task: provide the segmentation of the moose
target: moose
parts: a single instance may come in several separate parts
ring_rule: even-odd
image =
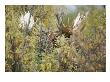
[[[65,13],[60,13],[62,14],[55,14],[57,21],[57,25],[60,35],[63,34],[66,36],[64,37],[70,38],[70,35],[72,35],[72,30],[71,26],[66,26],[63,22],[62,18],[64,14]]]
[[[57,21],[57,26],[60,33],[60,34],[64,34],[66,36],[64,37],[71,38],[69,37],[77,32],[82,30],[83,28],[83,24],[81,23],[85,20],[89,13],[89,12],[88,10],[85,14],[81,14],[80,11],[75,19],[73,19],[73,22],[70,26],[69,23],[69,17],[68,20],[68,25],[65,25],[63,22],[64,13],[63,12],[59,14],[60,13],[55,14]]]

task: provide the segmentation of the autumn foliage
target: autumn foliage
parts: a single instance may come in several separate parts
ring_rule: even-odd
[[[106,10],[104,5],[104,7],[100,5],[101,6],[76,6],[76,10],[73,11],[75,12],[70,12],[64,5],[60,6],[48,5],[18,5],[6,5],[5,8],[5,19],[6,17],[5,26],[5,71],[8,72],[97,72],[97,71],[101,72],[105,72],[106,70]],[[21,25],[21,21],[20,20],[21,16],[25,16],[26,12],[30,12],[30,17],[34,17],[32,19],[27,22],[27,24]],[[78,15],[79,12],[81,17],[77,26],[75,26],[74,21],[75,19]],[[31,23],[31,21],[35,21],[34,22],[31,28],[28,23]],[[86,17],[85,15],[88,11],[88,15]]]

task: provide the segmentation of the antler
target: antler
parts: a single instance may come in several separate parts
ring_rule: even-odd
[[[62,12],[63,13],[59,13],[55,14],[57,21],[57,26],[59,30],[63,27],[65,27],[65,24],[63,22],[63,17],[64,13]]]

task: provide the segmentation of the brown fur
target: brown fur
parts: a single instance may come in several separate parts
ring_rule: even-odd
[[[61,33],[65,35],[65,37],[71,38],[70,37],[71,34],[72,36],[72,28],[68,27],[64,27],[62,28],[61,29]]]

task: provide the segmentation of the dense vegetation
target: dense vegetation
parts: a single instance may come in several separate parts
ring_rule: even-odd
[[[5,15],[6,19],[5,24],[5,69],[6,72],[41,72],[39,71],[48,72],[50,71],[55,72],[81,72],[94,71],[92,72],[99,71],[106,71],[106,11],[105,7],[101,6],[100,7],[96,6],[75,6],[77,7],[75,11],[73,12],[68,12],[68,8],[67,10],[65,6],[56,6],[40,5],[36,6],[18,5],[20,6],[14,5],[6,5],[5,8]],[[31,12],[31,14],[34,18],[34,24],[32,28],[28,30],[28,24],[25,29],[23,26],[20,26],[20,18],[22,14],[24,15],[27,11]],[[71,32],[67,30],[74,28],[72,26],[75,19],[79,11],[82,14],[89,12],[89,13],[85,20],[81,23],[80,28],[80,29],[73,31],[70,33],[67,32]],[[61,18],[64,23],[65,27],[63,27],[56,17],[57,13],[58,15],[60,13]],[[63,28],[65,30],[59,31]],[[65,36],[67,35],[71,37],[69,37]]]

